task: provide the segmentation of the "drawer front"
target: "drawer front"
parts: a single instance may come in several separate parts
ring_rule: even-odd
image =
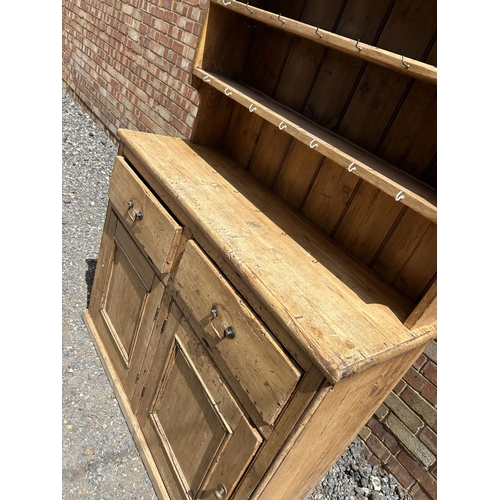
[[[108,194],[111,202],[130,232],[145,251],[160,273],[170,272],[174,260],[176,256],[182,232],[182,227],[173,218],[127,164],[122,157],[116,157]]]
[[[199,247],[190,239],[183,255],[174,279],[174,285],[177,296],[181,298],[199,325],[198,332],[217,364],[246,409],[253,418],[260,417],[266,424],[272,424],[292,393],[300,377],[301,373],[283,351],[270,333]]]

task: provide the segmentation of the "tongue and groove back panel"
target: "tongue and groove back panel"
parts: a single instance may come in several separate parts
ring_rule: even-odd
[[[232,11],[212,2],[209,10],[204,43],[196,57],[194,66],[227,77],[259,92],[431,187],[436,188],[436,104],[437,86],[363,60]],[[200,92],[200,106],[192,141],[222,148],[225,152],[402,294],[417,304],[436,278],[436,223],[402,204],[367,181],[358,177],[225,95],[193,75],[193,83]],[[261,1],[253,0],[245,8],[255,7],[319,28],[318,36],[325,30],[435,66],[437,57],[436,24],[436,3],[425,0],[323,0]]]

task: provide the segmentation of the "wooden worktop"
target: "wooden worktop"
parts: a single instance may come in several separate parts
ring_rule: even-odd
[[[415,305],[383,282],[371,271],[361,264],[248,173],[227,157],[210,147],[197,145],[181,139],[120,129],[117,133],[124,146],[141,163],[134,165],[144,176],[144,167],[155,180],[155,189],[159,197],[165,201],[171,210],[192,232],[199,231],[210,238],[215,248],[250,287],[262,303],[290,333],[300,346],[331,381],[336,381],[402,352],[416,348],[436,336],[434,324],[415,330],[406,329],[403,323]]]

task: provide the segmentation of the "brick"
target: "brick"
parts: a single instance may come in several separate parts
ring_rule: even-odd
[[[403,379],[416,390],[425,397],[426,400],[435,405],[437,402],[437,392],[436,387],[427,380],[424,376],[419,373],[412,367],[406,374]]]
[[[385,404],[383,404],[379,406],[379,407],[375,412],[375,414],[379,420],[383,420],[384,417],[388,414],[389,410]]]
[[[437,435],[428,427],[424,427],[424,429],[419,433],[418,437],[423,444],[425,444],[435,455],[437,452]]]
[[[421,354],[418,359],[414,362],[412,366],[417,370],[420,370],[423,365],[427,362],[427,357],[423,354]]]
[[[370,429],[375,436],[383,443],[392,454],[396,454],[401,449],[397,441],[392,434],[389,433],[380,422],[373,418],[371,418],[367,424]]]
[[[437,403],[437,390],[436,386],[435,386],[429,382],[426,381],[426,384],[422,390],[421,393],[424,398],[435,406]]]
[[[422,374],[431,382],[435,385],[437,385],[437,366],[432,362],[428,362],[421,371]]]
[[[430,450],[422,443],[418,439],[394,414],[389,414],[385,422],[386,425],[394,435],[398,438],[402,445],[426,467],[428,467],[434,463],[436,459]]]
[[[367,439],[366,444],[373,453],[379,458],[382,463],[384,463],[388,460],[391,455],[391,453],[379,439],[373,435],[372,435]]]
[[[404,380],[400,380],[396,386],[394,388],[392,392],[393,392],[396,394],[400,394],[404,389],[407,385]]]
[[[422,489],[418,483],[417,483],[411,488],[410,493],[413,499],[414,500],[433,500],[433,498],[428,496]]]
[[[376,455],[371,455],[367,461],[368,463],[369,464],[373,466],[377,466],[380,468],[384,467],[383,466],[382,462],[378,459]]]
[[[424,427],[424,422],[412,411],[410,407],[406,405],[404,401],[399,397],[393,393],[390,393],[386,399],[385,403],[399,418],[411,431],[415,433]]]
[[[358,436],[364,441],[366,441],[371,434],[371,430],[367,427],[365,426],[359,431]]]
[[[420,485],[425,491],[427,494],[433,498],[436,498],[437,492],[437,483],[435,477],[432,475],[423,467],[412,457],[407,454],[406,452],[402,451],[398,456],[398,460],[416,479]]]
[[[429,344],[425,350],[424,353],[427,357],[435,363],[437,364],[437,342],[438,341],[434,340],[429,343]]]
[[[435,431],[437,430],[437,412],[436,407],[427,402],[420,394],[410,387],[407,387],[401,394],[401,399],[417,413],[417,415],[420,415],[426,424]]]
[[[434,465],[429,468],[429,472],[436,478],[437,478],[437,461]]]
[[[386,467],[391,474],[395,477],[402,487],[407,490],[415,483],[415,479],[399,462],[395,457],[390,457],[386,464]]]

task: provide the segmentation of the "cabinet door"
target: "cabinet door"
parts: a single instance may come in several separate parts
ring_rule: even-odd
[[[228,499],[263,441],[261,436],[246,418],[227,387],[225,382],[176,304],[172,300],[170,312],[161,333],[170,340],[159,344],[155,359],[155,364],[161,363],[164,368],[157,380],[149,379],[138,415],[144,434],[172,500],[216,498],[215,493],[217,489]]]
[[[89,310],[92,319],[128,397],[132,399],[133,394],[164,290],[163,285],[146,259],[112,210],[108,210],[108,214],[102,241]]]

